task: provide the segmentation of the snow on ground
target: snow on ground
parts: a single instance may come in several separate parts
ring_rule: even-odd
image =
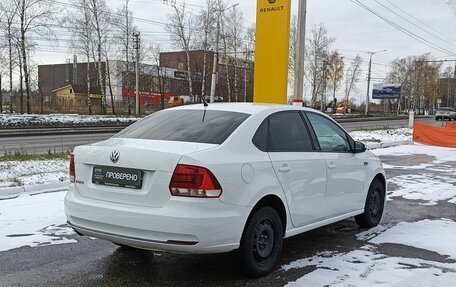
[[[397,129],[372,130],[353,131],[348,133],[356,140],[360,141],[366,144],[373,143],[388,143],[405,141],[412,140],[413,129],[405,128],[401,128]]]
[[[439,147],[426,146],[418,144],[406,145],[389,148],[373,150],[372,152],[379,156],[410,156],[407,160],[399,165],[384,164],[385,169],[415,170],[415,172],[392,177],[388,179],[388,184],[395,186],[393,190],[389,190],[388,195],[389,200],[395,197],[401,197],[410,200],[418,200],[420,204],[427,205],[436,205],[440,201],[446,201],[456,204],[456,166],[449,162],[456,162],[456,149]]]
[[[62,124],[63,125],[71,125],[75,124],[82,125],[104,123],[125,123],[134,121],[138,118],[126,117],[106,116],[92,115],[60,114],[41,115],[37,114],[22,115],[10,114],[0,114],[0,127],[10,127],[33,126],[49,126]]]
[[[376,244],[391,243],[400,244],[433,251],[456,260],[456,222],[447,219],[435,220],[430,220],[426,219],[418,222],[408,223],[410,222],[400,222],[395,226],[380,233],[368,242]]]
[[[319,253],[312,257],[298,260],[282,266],[282,270],[298,269],[308,267],[314,270],[293,282],[287,284],[291,287],[309,287],[320,286],[343,287],[349,286],[366,287],[374,286],[427,287],[456,286],[456,222],[448,219],[433,220],[425,219],[417,222],[401,222],[397,224],[384,224],[358,234],[357,239],[366,243],[362,248],[348,252],[327,252]],[[415,145],[405,145],[396,147],[374,150],[374,154],[391,157],[409,156],[413,161],[401,162],[401,166],[385,165],[387,169],[408,169],[412,173],[388,178],[388,184],[395,184],[395,189],[390,195],[390,200],[400,197],[410,200],[418,200],[426,205],[435,205],[440,201],[447,201],[456,204],[456,170],[455,165],[449,162],[456,162],[456,149]],[[449,260],[445,263],[414,258],[413,252],[409,254],[410,258],[389,256],[378,251],[378,246],[386,243],[403,245],[435,252]],[[418,171],[425,168],[425,172]]]
[[[74,234],[73,230],[66,226],[66,217],[63,210],[63,202],[66,192],[58,192],[33,196],[23,195],[15,199],[0,201],[0,251],[4,251],[25,246],[29,246],[34,247],[48,245],[70,243],[75,243],[76,241],[65,237]]]
[[[66,181],[68,181],[68,176],[69,160],[35,160],[33,161],[12,161],[0,162],[0,188],[5,187],[51,183]]]
[[[288,283],[286,287],[314,287],[319,286],[344,287],[348,286],[365,287],[377,286],[378,287],[389,287],[393,286],[408,287],[429,287],[452,286],[456,280],[456,264],[435,262],[411,258],[395,257],[388,257],[383,254],[375,252],[375,248],[367,245],[360,249],[345,253],[329,252],[318,254],[314,257],[298,260],[281,267],[284,271],[312,266],[318,269],[307,274],[296,281]]]
[[[433,174],[412,174],[396,176],[388,181],[397,185],[397,189],[393,190],[388,193],[389,201],[393,197],[400,197],[411,200],[419,200],[424,201],[423,205],[437,205],[439,201],[447,201],[451,203],[456,203],[456,178],[454,175],[440,176]]]
[[[400,244],[432,251],[456,260],[456,222],[445,219],[439,220],[424,220],[412,223],[402,222],[393,227],[380,226],[358,234],[357,239],[369,242],[358,250],[347,252],[327,252],[319,253],[313,257],[301,259],[282,266],[282,270],[287,271],[291,269],[297,269],[307,267],[315,267],[316,269],[294,282],[290,282],[287,286],[305,287],[316,286],[367,286],[424,286],[429,287],[452,286],[456,280],[456,263],[444,263],[420,259],[400,257],[390,257],[377,251],[377,245],[385,243]]]
[[[433,164],[439,164],[451,161],[456,161],[456,148],[447,148],[441,147],[429,146],[418,144],[414,144],[412,145],[404,145],[388,148],[381,149],[377,149],[372,152],[379,156],[390,156],[413,155],[424,155],[431,156],[436,158]]]

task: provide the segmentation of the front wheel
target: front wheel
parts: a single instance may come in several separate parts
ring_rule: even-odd
[[[283,241],[283,228],[281,220],[276,210],[270,207],[262,207],[256,211],[248,222],[241,240],[239,251],[239,259],[244,272],[248,275],[254,277],[264,276],[272,271],[276,265],[281,253]]]
[[[385,198],[385,189],[381,181],[376,178],[372,183],[370,187],[368,192],[364,210],[364,213],[355,217],[355,219],[358,225],[365,228],[370,228],[374,227],[378,225],[383,215]]]

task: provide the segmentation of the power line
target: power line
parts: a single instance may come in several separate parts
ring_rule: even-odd
[[[373,0],[377,3],[392,13],[396,15],[401,18],[401,19],[423,31],[428,34],[450,45],[456,48],[456,46],[452,43],[443,38],[432,33],[428,31],[420,26],[405,18],[398,13],[396,12],[392,9],[383,4],[377,0]],[[397,6],[393,4],[396,8],[398,8]],[[385,0],[387,1],[390,3],[392,3],[388,1],[389,0]]]
[[[446,35],[441,32],[425,22],[414,16],[412,14],[401,8],[389,0],[386,0],[386,3],[387,2],[393,6],[417,21],[430,29],[444,37],[448,37],[446,38],[453,40],[451,41],[456,41],[456,40],[448,35]]]
[[[374,10],[368,6],[362,3],[358,0],[350,0],[350,1],[371,13],[380,18],[390,25],[402,32],[410,37],[431,48],[440,52],[445,53],[449,55],[455,55],[454,52],[448,50],[444,48],[438,46],[429,41],[422,37],[410,31],[398,24],[382,15]]]

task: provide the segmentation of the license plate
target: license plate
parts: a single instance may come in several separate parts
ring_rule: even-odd
[[[93,169],[92,179],[92,183],[94,184],[110,186],[127,188],[136,189],[142,189],[142,177],[143,173],[139,170],[115,167],[99,166],[95,166]]]

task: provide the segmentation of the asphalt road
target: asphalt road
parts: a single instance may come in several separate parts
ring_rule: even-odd
[[[78,242],[74,244],[53,245],[33,248],[25,247],[0,253],[0,286],[171,286],[283,286],[313,271],[316,267],[309,267],[284,271],[278,267],[272,274],[263,278],[253,280],[247,278],[237,269],[236,253],[213,255],[186,255],[164,254],[124,249],[108,242],[77,236],[73,236]],[[366,243],[355,238],[362,230],[350,219],[285,240],[283,254],[279,264],[286,264],[298,259],[314,256],[317,252],[330,251],[347,252],[358,249]],[[442,218],[455,219],[454,204],[442,202],[435,206],[422,205],[410,200],[395,198],[386,205],[385,214],[381,224],[387,225],[405,221],[415,222],[424,219],[438,219]],[[398,244],[382,244],[376,249],[384,255],[452,263],[449,259],[434,252]],[[387,164],[405,166],[411,163],[417,164],[417,156],[392,156],[381,158]],[[408,169],[387,170],[388,177],[406,174],[419,174],[426,170]],[[418,157],[420,163],[431,162],[432,158]],[[451,167],[456,167],[456,162],[447,162]]]
[[[115,133],[111,132],[99,133],[68,135],[56,135],[34,136],[4,137],[0,138],[0,155],[4,153],[12,153],[19,150],[28,152],[29,153],[47,153],[48,151],[57,152],[71,150],[76,146],[101,141],[110,137]],[[349,122],[342,123],[342,126],[348,131],[367,129],[396,128],[404,127],[408,126],[408,120],[383,120],[379,121]],[[438,125],[442,123],[436,121],[432,118],[425,118],[423,119],[418,119],[418,121],[430,124]]]

